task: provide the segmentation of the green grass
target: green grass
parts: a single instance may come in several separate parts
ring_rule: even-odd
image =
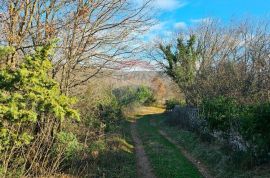
[[[172,127],[162,122],[168,117],[164,114],[158,117],[158,127],[166,133],[169,137],[175,141],[181,146],[188,150],[191,155],[195,158],[199,160],[207,166],[209,167],[211,172],[214,177],[221,178],[268,178],[270,177],[270,170],[269,166],[265,168],[257,168],[257,170],[246,170],[240,169],[240,163],[241,162],[237,161],[237,156],[240,160],[241,155],[234,155],[236,159],[231,159],[227,150],[225,150],[219,145],[215,143],[211,144],[210,143],[202,142],[200,138],[196,134],[189,131],[183,130],[178,127]]]
[[[118,136],[111,139],[110,138],[110,143],[107,144],[111,145],[115,145],[115,146],[109,149],[101,155],[100,159],[99,159],[97,171],[98,172],[96,177],[117,178],[136,178],[136,159],[135,152],[133,146],[133,142],[130,131],[130,123],[127,121],[122,122],[118,130],[114,132],[118,134]]]
[[[142,116],[138,121],[137,127],[141,140],[142,138],[143,145],[152,167],[156,176],[160,178],[198,178],[202,177],[202,176],[194,165],[185,158],[181,153],[178,148],[158,133],[158,128],[151,123],[152,118],[158,120],[162,118],[158,115],[149,115],[147,116]]]

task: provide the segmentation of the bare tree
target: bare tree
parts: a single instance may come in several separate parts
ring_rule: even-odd
[[[269,79],[270,75],[269,70],[270,53],[269,42],[270,38],[269,29],[269,21],[262,21],[250,23],[251,19],[238,22],[237,24],[233,23],[228,26],[223,26],[214,21],[203,25],[194,31],[198,39],[198,48],[200,52],[200,67],[198,71],[198,85],[201,91],[205,91],[200,95],[207,96],[225,95],[235,97],[245,102],[269,100],[270,81]]]
[[[25,52],[33,49],[38,46],[57,38],[58,40],[56,54],[52,61],[54,65],[52,75],[59,80],[62,91],[66,93],[72,88],[79,86],[85,83],[104,69],[112,69],[117,68],[117,62],[129,58],[133,58],[141,50],[138,36],[147,30],[152,23],[151,16],[147,10],[150,6],[152,0],[146,0],[143,4],[139,5],[133,0],[76,0],[78,1],[68,0],[64,1],[60,0],[3,0],[0,12],[1,25],[0,26],[3,33],[0,40],[2,44],[14,46],[16,51],[5,63],[16,66]]]
[[[192,93],[189,97],[198,102],[205,97],[214,97],[220,95],[237,98],[241,102],[251,102],[270,101],[269,91],[270,93],[270,40],[269,20],[261,20],[257,22],[251,22],[252,20],[248,19],[226,25],[222,25],[218,20],[210,20],[193,28],[186,34],[181,34],[182,36],[191,35],[195,35],[196,39],[196,52],[199,54],[196,61],[197,61],[196,76],[191,92]],[[149,56],[158,62],[165,71],[169,64],[164,59],[164,54],[159,50],[152,50]],[[171,44],[173,50],[176,48],[173,42]]]

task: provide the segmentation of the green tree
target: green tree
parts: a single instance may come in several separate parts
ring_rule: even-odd
[[[189,39],[185,42],[183,38],[178,38],[177,41],[177,45],[175,49],[170,45],[165,45],[164,47],[161,43],[159,47],[163,54],[165,59],[168,64],[165,68],[165,72],[174,80],[185,95],[186,103],[189,104],[196,104],[193,98],[192,93],[193,89],[192,89],[196,75],[196,62],[198,58],[198,54],[194,46],[195,46],[196,40],[194,35],[191,35]]]
[[[40,139],[37,135],[43,134],[49,131],[47,139],[52,140],[59,131],[59,125],[67,117],[79,119],[79,116],[76,110],[71,107],[75,101],[74,99],[61,94],[58,83],[51,78],[50,71],[52,69],[52,65],[48,58],[52,53],[53,45],[51,44],[37,48],[34,54],[27,56],[20,65],[15,68],[11,68],[10,66],[4,66],[0,72],[0,158],[2,173],[5,175],[14,164],[27,165],[32,163],[27,164],[32,158],[25,156],[22,158],[22,152],[26,155],[25,148]],[[4,59],[15,50],[11,47],[0,47],[0,59]],[[46,129],[50,126],[53,125],[53,129]],[[20,156],[20,163],[17,161]],[[37,141],[41,143],[43,140]]]

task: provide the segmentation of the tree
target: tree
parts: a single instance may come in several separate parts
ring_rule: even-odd
[[[52,159],[52,148],[57,134],[59,131],[59,124],[69,117],[79,119],[79,116],[76,110],[72,109],[73,99],[61,94],[58,83],[53,79],[49,73],[52,68],[51,62],[48,59],[52,52],[52,45],[50,44],[43,47],[38,47],[34,54],[26,56],[22,63],[15,69],[7,65],[1,69],[0,74],[0,151],[1,173],[5,176],[10,169],[27,170],[24,172],[32,171],[37,160],[46,168],[49,164],[48,159]],[[1,60],[5,58],[16,49],[12,47],[0,47]],[[54,165],[55,167],[58,163],[56,159]]]
[[[225,25],[220,24],[219,21],[211,20],[206,23],[201,24],[194,28],[184,36],[191,34],[196,35],[196,42],[194,42],[192,48],[188,46],[188,41],[181,45],[181,40],[179,45],[162,45],[158,47],[150,52],[150,57],[159,62],[168,75],[176,82],[188,100],[192,100],[188,102],[194,104],[200,103],[205,98],[210,98],[222,96],[235,98],[242,103],[252,103],[269,101],[270,97],[270,93],[269,50],[269,21],[262,21],[250,23],[253,20],[249,19],[247,20]],[[184,52],[179,52],[179,46],[182,46]],[[189,58],[188,62],[182,62]],[[178,53],[182,55],[177,56]]]
[[[156,76],[151,80],[151,87],[154,91],[154,93],[158,101],[162,103],[163,100],[165,96],[166,92],[166,87],[164,83],[161,79],[160,77]]]
[[[168,64],[165,68],[165,72],[177,83],[180,89],[184,92],[187,105],[188,104],[196,104],[192,97],[190,96],[192,91],[193,91],[193,86],[196,75],[196,62],[198,59],[198,54],[194,46],[196,41],[194,35],[191,35],[189,39],[188,39],[186,43],[184,42],[183,38],[179,38],[177,41],[177,45],[175,50],[174,51],[171,45],[169,45],[165,46],[161,44],[160,43],[159,49],[163,52],[164,58],[167,62]]]
[[[103,69],[113,69],[118,68],[119,62],[131,58],[141,51],[139,43],[139,34],[144,33],[152,22],[147,9],[152,0],[146,0],[141,5],[137,5],[135,1],[131,0],[69,0],[65,1],[59,0],[2,0],[0,10],[0,29],[2,33],[0,36],[0,42],[14,47],[15,49],[11,56],[6,62],[15,66],[19,63],[23,56],[37,47],[55,38],[59,39],[56,55],[50,59],[53,64],[52,76],[60,82],[61,91],[67,93],[71,89],[84,84],[89,80],[103,71]],[[137,45],[129,45],[134,42]]]

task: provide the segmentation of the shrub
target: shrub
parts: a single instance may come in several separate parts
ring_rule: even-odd
[[[169,99],[171,100],[166,100],[165,105],[167,111],[172,110],[176,105],[180,105],[181,106],[185,104],[183,101],[175,99]]]
[[[235,99],[220,96],[212,99],[205,100],[202,102],[201,109],[203,117],[206,119],[208,127],[211,131],[218,131],[222,133],[225,139],[230,139],[228,137],[231,133],[233,131],[239,134],[244,139],[245,145],[247,148],[245,155],[243,158],[250,157],[249,164],[258,164],[264,162],[269,161],[270,155],[270,135],[269,131],[270,127],[270,102],[263,103],[251,104],[243,104],[237,103]]]
[[[120,106],[126,106],[131,105],[136,103],[141,104],[145,104],[145,103],[149,104],[150,102],[154,101],[154,98],[152,90],[150,88],[143,86],[129,86],[127,87],[123,87],[113,90],[113,93],[117,100]]]
[[[252,105],[244,108],[244,113],[241,119],[241,132],[244,137],[250,144],[250,148],[253,153],[256,157],[259,157],[261,161],[267,161],[270,157],[270,131],[269,133],[270,127],[270,103],[268,102],[269,103],[264,103]]]
[[[110,102],[106,103],[107,104],[100,105],[100,110],[101,114],[100,116],[102,120],[101,120],[105,125],[105,131],[111,131],[117,128],[118,127],[118,123],[123,119],[123,115],[121,110],[121,106],[120,106],[118,101],[117,100],[114,96],[111,96],[111,98]]]
[[[207,120],[209,126],[211,130],[216,130],[220,131],[225,132],[225,133],[230,132],[230,128],[234,125],[235,122],[239,121],[240,110],[238,105],[234,99],[221,96],[216,98],[211,99],[207,99],[203,100],[201,108],[203,113],[202,113]]]
[[[69,133],[61,131],[62,132],[57,133],[56,140],[57,144],[55,146],[55,151],[56,155],[58,152],[63,152],[64,159],[69,160],[73,158],[78,154],[81,149],[82,151],[82,146],[78,141],[76,137],[73,133]]]
[[[45,148],[50,149],[54,139],[55,134],[57,133],[61,124],[67,117],[79,119],[79,116],[76,110],[72,109],[72,104],[76,101],[73,99],[61,94],[58,83],[54,80],[48,74],[52,68],[51,63],[48,58],[52,51],[52,44],[36,48],[36,52],[32,55],[27,56],[17,68],[12,68],[8,65],[3,67],[0,72],[0,160],[3,169],[4,175],[14,169],[24,169],[27,174],[42,174],[40,169],[46,168],[49,163],[50,156],[51,150],[44,151]],[[6,49],[2,47],[0,51],[1,58],[6,57],[12,49]],[[38,161],[43,163],[43,167],[34,168]]]

